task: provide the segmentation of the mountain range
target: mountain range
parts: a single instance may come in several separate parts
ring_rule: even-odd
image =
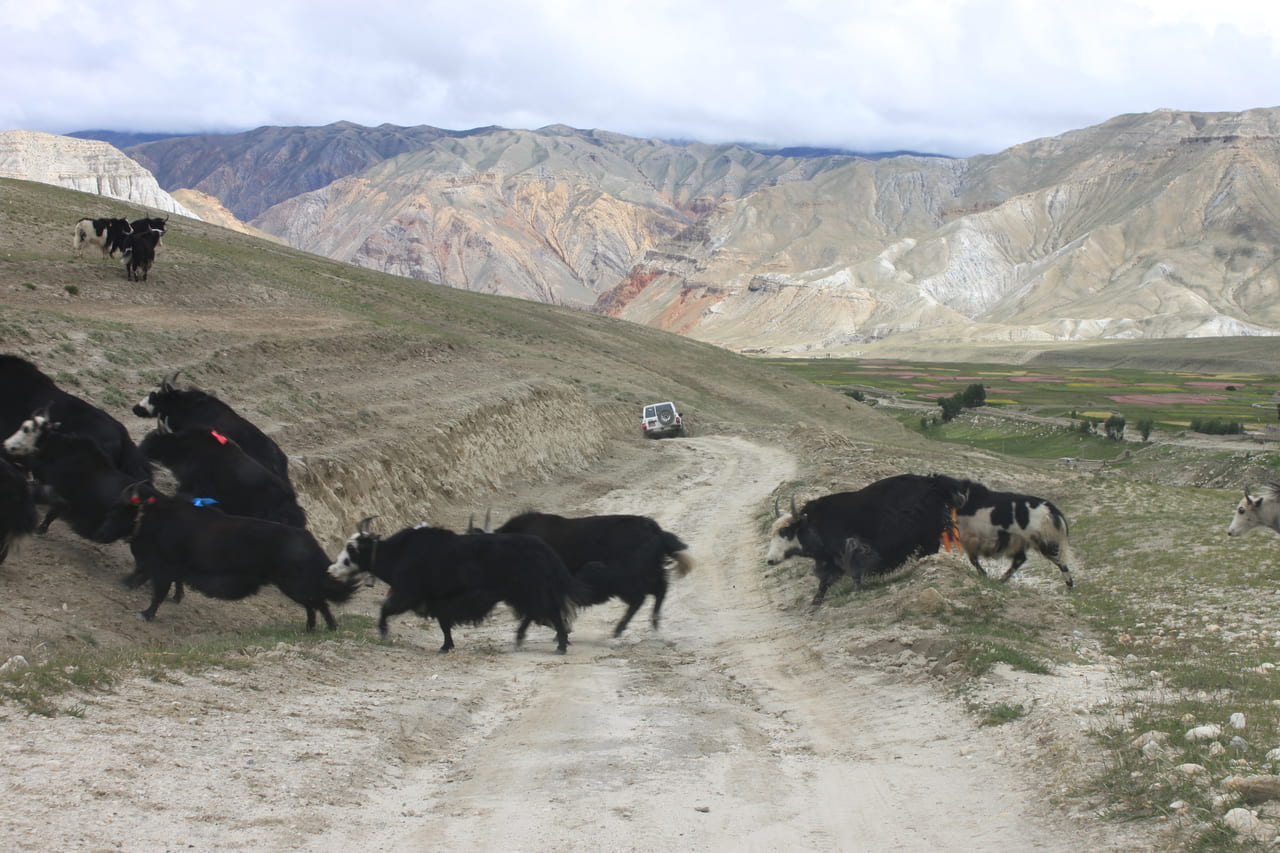
[[[667,142],[555,125],[529,131],[489,127],[463,131],[391,126],[266,127],[240,134],[187,136],[142,142],[123,149],[171,192],[189,188],[211,196],[238,218],[298,248],[378,270],[470,289],[595,310],[735,349],[772,352],[849,351],[879,340],[1026,342],[1280,334],[1280,192],[1280,108],[1234,113],[1196,113],[1172,110],[1120,116],[1098,125],[965,160],[915,155],[869,156],[818,151],[761,151],[746,146]]]

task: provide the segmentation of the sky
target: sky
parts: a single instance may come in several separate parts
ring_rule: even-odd
[[[1117,115],[1162,109],[1220,113],[1280,105],[1280,3],[1249,0],[649,0],[341,0],[167,0],[158,4],[73,0],[0,0],[0,128],[63,133],[93,129],[141,132],[237,132],[265,125],[383,124],[433,126],[453,130],[492,125],[523,129],[559,124],[652,138],[972,156],[1100,123]]]

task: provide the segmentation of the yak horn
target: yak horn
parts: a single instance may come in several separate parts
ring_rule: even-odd
[[[358,534],[367,535],[370,533],[369,526],[370,522],[375,519],[380,517],[378,514],[364,518],[358,522],[357,529]]]
[[[181,371],[182,370],[175,370],[163,379],[162,378],[161,387],[164,390],[171,390],[174,382],[176,382],[177,378]]]
[[[790,508],[791,514],[793,519],[798,518],[798,512],[795,501],[794,494],[790,497]]]
[[[775,519],[780,518],[782,514],[780,508],[780,498],[777,496],[775,496],[774,509]]]
[[[483,529],[485,533],[491,533],[491,508],[487,508],[484,522]]]

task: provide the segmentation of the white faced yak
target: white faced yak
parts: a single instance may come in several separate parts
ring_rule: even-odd
[[[913,557],[936,553],[945,541],[949,546],[954,530],[954,513],[963,503],[966,495],[959,480],[942,475],[903,474],[882,479],[854,492],[843,492],[812,499],[797,510],[793,497],[789,513],[776,512],[765,560],[772,566],[794,555],[812,558],[819,585],[809,607],[819,607],[831,585],[842,575],[848,574],[859,588],[863,576],[888,573]]]
[[[1256,527],[1264,527],[1280,533],[1280,483],[1269,483],[1259,497],[1252,497],[1246,487],[1244,496],[1237,506],[1235,513],[1227,531],[1229,536],[1239,536]]]

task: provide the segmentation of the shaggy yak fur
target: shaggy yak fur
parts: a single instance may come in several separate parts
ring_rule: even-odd
[[[353,579],[361,575],[376,577],[392,586],[380,608],[379,631],[386,636],[389,617],[412,610],[425,618],[436,618],[444,637],[441,653],[455,648],[451,631],[454,624],[479,624],[501,603],[506,603],[522,621],[516,635],[516,645],[522,644],[527,626],[533,622],[554,628],[558,653],[566,652],[570,622],[577,606],[586,599],[585,591],[550,547],[536,537],[514,534],[460,535],[446,529],[424,526],[404,529],[385,539],[367,529],[371,519],[364,519],[329,570],[338,579]]]
[[[525,512],[509,520],[497,529],[496,533],[518,533],[536,536],[551,546],[571,573],[586,585],[588,598],[583,605],[596,605],[618,597],[628,607],[612,632],[615,637],[620,636],[649,595],[654,598],[650,621],[653,628],[658,629],[661,609],[668,589],[668,562],[678,577],[683,577],[694,567],[685,543],[672,533],[664,530],[651,518],[633,515],[612,515],[571,518],[541,512]]]
[[[328,574],[329,558],[309,531],[264,520],[227,515],[212,507],[197,507],[188,501],[164,495],[145,482],[128,489],[121,504],[136,515],[130,545],[137,567],[132,579],[135,586],[150,578],[153,592],[150,606],[139,615],[149,622],[174,583],[184,583],[213,598],[237,600],[257,593],[263,586],[272,585],[306,609],[306,630],[314,630],[318,611],[331,631],[337,627],[328,605],[348,600],[357,586],[336,579]]]

